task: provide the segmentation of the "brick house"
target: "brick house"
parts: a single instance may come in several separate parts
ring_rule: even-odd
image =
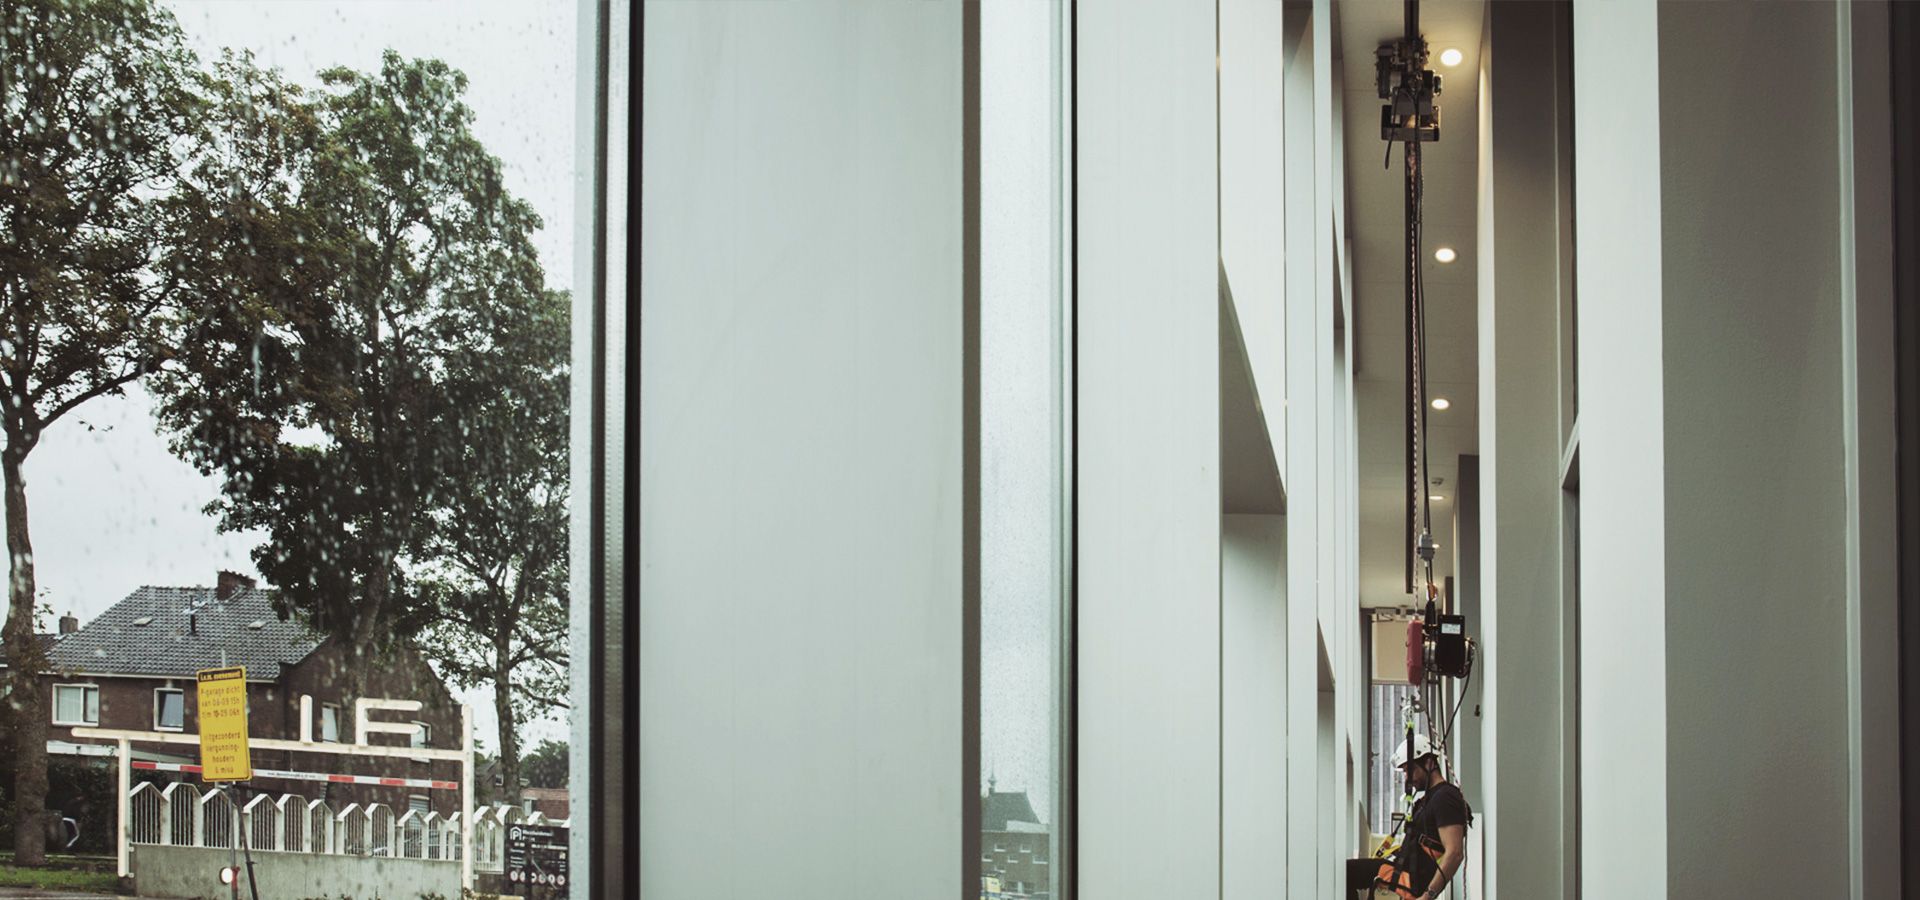
[[[999,897],[1033,898],[1041,900],[1050,896],[1051,835],[1047,827],[1040,823],[1025,792],[999,792],[990,779],[988,793],[982,798],[981,873],[997,879]]]
[[[141,587],[82,628],[67,617],[49,651],[49,670],[41,677],[42,707],[50,717],[49,753],[85,756],[107,756],[110,744],[73,736],[75,726],[145,731],[198,732],[195,672],[209,667],[246,666],[250,735],[254,738],[301,739],[301,695],[312,696],[310,734],[315,742],[352,742],[354,706],[339,678],[348,663],[340,647],[297,622],[281,620],[271,607],[272,593],[241,576],[222,571],[214,587]],[[416,735],[371,735],[368,743],[450,749],[461,746],[460,706],[418,653],[406,647],[378,664],[368,690],[379,697],[422,700],[423,709],[408,716],[376,712],[373,717],[421,725]],[[357,758],[334,754],[254,750],[254,768],[459,781],[459,764],[443,761]],[[334,804],[383,802],[400,813],[422,805],[446,814],[458,810],[458,792],[255,779],[257,789],[325,799]],[[197,750],[192,744],[135,742],[133,760],[197,764]],[[178,774],[165,780],[192,779]]]

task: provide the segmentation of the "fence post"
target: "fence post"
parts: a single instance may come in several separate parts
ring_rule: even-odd
[[[117,742],[117,776],[118,796],[117,807],[119,827],[116,852],[118,877],[124,878],[131,875],[129,846],[130,812],[129,806],[130,776],[130,742],[124,738]]]
[[[464,894],[474,888],[471,820],[473,815],[473,785],[474,767],[472,707],[464,702],[461,706],[461,720],[463,737],[461,767],[461,789],[462,793],[461,822],[462,835],[461,872],[461,883]]]

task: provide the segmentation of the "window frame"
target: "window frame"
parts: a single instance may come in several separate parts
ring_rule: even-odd
[[[414,720],[410,723],[416,726],[416,732],[407,736],[409,748],[417,749],[431,749],[432,739],[432,728],[430,723],[418,720]],[[417,764],[430,764],[432,760],[421,757],[414,757],[411,761]]]
[[[153,694],[153,726],[155,731],[176,732],[185,732],[185,690],[179,687],[154,687]],[[161,701],[162,695],[168,693],[180,695],[180,724],[171,726],[164,724],[161,717],[162,708]]]
[[[634,37],[646,17],[646,4],[577,0],[579,36],[576,162],[576,225],[570,467],[572,490],[570,586],[574,597],[593,600],[574,607],[569,615],[571,744],[578,749],[569,762],[571,803],[570,855],[578,873],[574,884],[592,896],[624,896],[638,891],[645,852],[637,828],[625,820],[639,809],[640,676],[636,649],[639,645],[638,582],[629,576],[629,557],[620,550],[638,536],[639,368],[629,365],[627,347],[640,347],[640,320],[628,318],[629,295],[639,267],[629,267],[629,213],[637,188],[628,171],[639,154],[629,116],[633,86]]]
[[[342,743],[340,736],[340,713],[342,708],[339,704],[323,703],[320,707],[320,734],[318,739],[319,743]],[[331,712],[332,736],[327,735]]]
[[[51,693],[51,724],[56,727],[99,727],[100,701],[98,684],[93,682],[54,683]],[[60,719],[60,697],[62,689],[77,689],[82,691],[81,711],[83,720],[88,711],[87,696],[92,696],[91,710],[94,718],[90,721],[71,721]]]

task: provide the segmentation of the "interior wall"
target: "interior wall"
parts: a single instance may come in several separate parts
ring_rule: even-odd
[[[1284,290],[1284,172],[1275,162],[1282,155],[1282,5],[1264,0],[1224,0],[1219,4],[1220,262],[1231,278],[1239,323],[1268,434],[1274,437],[1275,462],[1284,474],[1286,412]]]
[[[1728,872],[1766,872],[1769,894],[1830,897],[1850,881],[1846,436],[1843,426],[1841,176],[1836,6],[1825,4],[1746,5],[1667,2],[1659,6],[1666,528],[1668,888],[1677,897],[1718,890]],[[1792,865],[1781,865],[1780,848],[1731,823],[1792,822]],[[1768,133],[1728,153],[1727,134]],[[1763,104],[1727,102],[1737,96],[1765,96]],[[1728,621],[1740,622],[1736,640],[1726,639]],[[1603,558],[1586,554],[1590,570]]]
[[[1486,639],[1481,567],[1483,522],[1480,499],[1480,455],[1462,454],[1458,459],[1454,491],[1454,524],[1457,582],[1456,607],[1467,619],[1469,632],[1474,632],[1483,643]],[[1470,804],[1478,811],[1486,811],[1484,773],[1486,722],[1483,713],[1488,656],[1483,653],[1475,661],[1476,672],[1461,694],[1452,759],[1458,759],[1458,782]],[[1477,245],[1484,248],[1493,246],[1489,241]],[[1481,334],[1487,333],[1483,324]]]
[[[1551,897],[1563,890],[1561,689],[1561,392],[1558,342],[1561,276],[1558,175],[1562,135],[1558,130],[1559,43],[1555,38],[1564,3],[1489,3],[1486,69],[1483,215],[1490,218],[1489,240],[1480,245],[1491,275],[1480,284],[1481,460],[1484,466],[1482,524],[1484,635],[1491,649],[1484,672],[1491,711],[1484,721],[1487,741],[1488,896]]]
[[[964,891],[960,851],[970,798],[963,796],[962,433],[962,18],[960,5],[825,2],[802,4],[649,4],[644,39],[642,290],[640,498],[640,836],[643,896],[831,897],[845,893],[849,834],[860,834],[860,888],[881,897]]]
[[[1221,594],[1219,390],[1219,266],[1214,7],[1173,0],[1126,0],[1078,6],[1076,58],[1077,234],[1076,441],[1077,503],[1077,829],[1079,891],[1082,896],[1214,896],[1220,889],[1221,817]]]
[[[1898,636],[1899,754],[1902,759],[1920,758],[1920,62],[1911,53],[1891,53],[1893,198],[1896,281],[1893,302],[1897,345],[1898,585],[1897,604]],[[1901,778],[1898,799],[1901,812],[1898,847],[1893,855],[1901,860],[1900,877],[1906,885],[1920,885],[1920,778]],[[1898,51],[1920,44],[1920,9],[1908,4],[1892,4],[1886,47]]]
[[[1839,9],[1841,159],[1843,429],[1847,432],[1848,592],[1850,779],[1850,859],[1856,897],[1899,895],[1902,882],[1899,860],[1900,781],[1898,636],[1887,623],[1897,621],[1900,578],[1896,290],[1894,92],[1893,55],[1908,56],[1913,43],[1889,43],[1894,27],[1889,3],[1854,3]]]
[[[1644,54],[1665,52],[1655,0],[1573,3],[1573,66],[1578,321],[1577,344],[1582,495],[1578,526],[1582,541],[1580,647],[1581,857],[1581,894],[1597,898],[1666,896],[1668,888],[1668,825],[1666,612],[1668,605],[1662,354],[1662,199],[1661,66],[1619,66],[1622,47]]]
[[[1285,758],[1287,789],[1287,897],[1300,898],[1323,896],[1318,884],[1320,852],[1318,702],[1318,614],[1321,590],[1319,443],[1315,427],[1320,394],[1320,315],[1329,313],[1318,292],[1317,271],[1320,199],[1315,154],[1315,79],[1319,9],[1308,3],[1287,3],[1283,8],[1284,103],[1285,281],[1287,408],[1285,483],[1288,487],[1287,554],[1287,754]]]
[[[1285,855],[1276,851],[1286,841],[1285,719],[1286,647],[1285,519],[1276,515],[1228,515],[1221,518],[1222,675],[1222,813],[1221,900],[1258,900],[1285,895]]]

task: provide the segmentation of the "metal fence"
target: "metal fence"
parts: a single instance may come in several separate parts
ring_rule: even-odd
[[[237,847],[243,829],[252,849],[325,855],[383,857],[459,861],[462,853],[460,815],[412,810],[397,818],[386,804],[350,804],[337,811],[324,801],[293,794],[255,796],[240,808],[226,791],[216,787],[205,791],[191,783],[179,782],[160,787],[150,783],[139,784],[129,791],[128,840],[133,844],[226,848]],[[473,826],[474,869],[497,873],[503,869],[506,832],[514,824],[568,826],[568,820],[549,820],[505,804],[476,809]]]

